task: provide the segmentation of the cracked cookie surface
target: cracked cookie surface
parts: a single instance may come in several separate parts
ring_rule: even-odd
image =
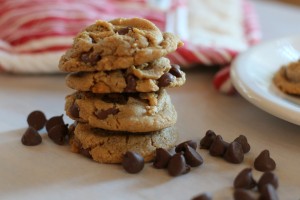
[[[115,131],[142,132],[147,132],[159,130],[174,125],[177,119],[177,114],[169,96],[166,91],[163,89],[155,93],[124,93],[120,94],[116,93],[110,94],[96,94],[89,92],[76,92],[66,97],[65,110],[67,115],[74,120],[87,123],[94,127]]]
[[[171,33],[163,32],[163,33],[151,22],[145,19],[137,18],[118,18],[118,19],[107,21],[98,20],[93,24],[87,27],[75,37],[72,47],[62,56],[59,63],[59,67],[61,71],[69,72],[88,71],[95,71],[121,69],[125,69],[133,65],[140,65],[144,63],[153,61],[174,51],[183,44],[177,36]]]
[[[101,163],[121,163],[124,154],[128,151],[133,151],[138,153],[144,157],[145,162],[149,162],[153,160],[155,156],[155,149],[160,148],[169,149],[175,146],[178,135],[174,127],[169,127],[158,131],[150,132],[146,134],[134,134],[126,132],[114,132],[108,131],[101,129],[93,128],[87,124],[78,123],[75,129],[74,134],[70,139],[71,149],[73,152],[78,153],[84,152],[94,160]]]
[[[122,70],[104,71],[92,72],[74,72],[67,75],[66,79],[66,83],[70,88],[81,91],[90,91],[94,93],[111,93],[134,92],[153,92],[157,91],[162,87],[175,87],[183,85],[185,82],[185,73],[181,71],[179,65],[171,65],[169,59],[162,57],[150,63],[145,63],[141,65],[136,66],[132,65],[132,66],[126,69]]]
[[[289,64],[280,68],[276,73],[273,78],[273,81],[276,86],[282,91],[288,94],[295,95],[300,95],[300,60],[296,62],[292,62]]]

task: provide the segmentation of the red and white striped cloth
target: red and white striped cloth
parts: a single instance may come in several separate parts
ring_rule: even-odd
[[[179,35],[185,43],[184,47],[180,48],[169,56],[172,61],[187,67],[191,64],[198,63],[207,66],[222,66],[222,71],[215,76],[214,83],[217,89],[223,92],[230,93],[233,89],[230,82],[228,66],[240,50],[228,47],[203,45],[195,44],[189,37],[189,26],[188,24],[189,4],[188,0],[80,0],[0,0],[0,71],[4,71],[16,73],[55,73],[59,71],[57,67],[60,56],[71,46],[73,38],[76,34],[86,26],[98,19],[102,19],[107,20],[120,17],[142,17],[150,20],[156,24],[162,31],[169,31]],[[258,41],[259,37],[259,31],[255,14],[251,6],[247,0],[233,0],[236,1],[242,1],[243,6],[241,8],[243,14],[244,20],[242,24],[244,32],[244,37],[248,44],[252,44]]]

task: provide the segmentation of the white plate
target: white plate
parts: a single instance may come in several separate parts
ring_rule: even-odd
[[[280,118],[295,124],[300,125],[300,97],[294,97],[283,93],[273,84],[272,79],[275,73],[281,66],[297,60],[300,58],[300,36],[296,37],[290,37],[276,40],[260,44],[251,48],[237,57],[233,63],[231,70],[231,77],[235,87],[241,95],[256,106],[269,113]]]

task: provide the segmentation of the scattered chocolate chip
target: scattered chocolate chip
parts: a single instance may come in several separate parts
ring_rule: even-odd
[[[186,164],[186,162],[182,152],[181,153],[177,153],[173,155],[169,161],[168,166],[168,171],[169,175],[174,176],[178,176],[182,174],[188,173],[190,170],[190,166]]]
[[[208,193],[205,193],[201,194],[191,199],[194,200],[212,200],[212,199],[211,195],[207,194]]]
[[[194,140],[190,140],[183,142],[177,145],[175,149],[175,150],[177,153],[183,151],[185,151],[185,144],[186,144],[194,149],[197,149],[197,142]]]
[[[113,93],[109,93],[111,94],[105,94],[102,98],[102,100],[108,103],[115,103],[119,104],[124,105],[126,104],[128,100],[128,96],[123,94]]]
[[[271,184],[276,190],[278,187],[278,178],[274,173],[270,172],[265,172],[260,178],[258,182],[258,190],[261,191],[262,191],[263,186],[267,184]]]
[[[167,168],[168,164],[169,161],[172,156],[168,151],[162,148],[158,148],[157,150],[156,148],[156,155],[155,159],[153,163],[153,166],[158,169]]]
[[[40,135],[35,128],[31,127],[28,127],[24,134],[23,135],[21,139],[22,144],[28,146],[34,146],[39,145],[42,141],[42,139]]]
[[[101,58],[101,56],[97,54],[92,54],[92,52],[90,51],[88,52],[82,53],[80,57],[81,61],[85,63],[89,63],[91,65],[96,65],[97,63]]]
[[[251,190],[243,189],[239,188],[241,189],[236,189],[234,192],[234,200],[255,200],[257,199],[257,195],[252,191]]]
[[[59,124],[64,124],[63,117],[63,115],[59,115],[61,116],[55,116],[49,119],[46,123],[46,128],[47,132],[49,132],[51,128]]]
[[[137,85],[135,76],[131,74],[129,74],[126,78],[126,83],[127,85],[125,89],[123,90],[126,92],[136,92],[136,85]]]
[[[172,74],[167,72],[168,73],[164,73],[157,81],[158,81],[158,86],[161,87],[166,87],[170,85],[170,83],[174,81],[175,79],[175,78]]]
[[[125,170],[129,173],[134,174],[139,172],[143,169],[144,165],[144,158],[139,154],[135,152],[129,151],[127,151],[124,156],[123,158],[122,165]]]
[[[117,33],[120,35],[124,35],[126,34],[131,30],[133,30],[133,27],[129,26],[118,30],[117,29]]]
[[[224,159],[229,162],[232,163],[237,164],[243,162],[244,158],[244,153],[241,144],[237,142],[233,141],[233,142],[229,144],[224,155]]]
[[[176,64],[172,64],[171,66],[171,70],[170,68],[169,73],[170,73],[178,78],[181,77],[182,77],[180,69],[180,66]]]
[[[256,170],[264,172],[267,171],[271,171],[275,169],[276,168],[276,164],[275,162],[270,156],[269,150],[263,150],[258,156],[255,160],[254,162],[254,166]]]
[[[276,191],[272,184],[265,184],[267,185],[263,185],[263,187],[261,188],[260,195],[261,193],[259,200],[277,200],[279,199]]]
[[[95,112],[95,116],[96,115],[98,119],[102,120],[106,119],[109,115],[115,115],[121,111],[117,108],[112,107],[114,108],[110,108],[106,110],[104,110],[102,109]]]
[[[212,143],[210,147],[209,152],[212,156],[223,156],[226,151],[226,150],[229,145],[228,143],[223,140],[223,138],[219,135],[217,135],[215,139]]]
[[[185,158],[187,164],[192,167],[196,167],[201,165],[202,163],[203,165],[203,159],[199,153],[193,148],[186,143],[185,142],[184,154],[183,154]]]
[[[200,149],[209,149],[214,140],[215,140],[216,136],[215,132],[211,130],[208,130],[205,135],[200,141]]]
[[[79,153],[84,156],[88,158],[92,158],[91,154],[90,153],[90,149],[85,149],[82,147],[80,148],[79,149]]]
[[[243,170],[236,176],[236,177],[234,181],[234,188],[251,189],[255,187],[257,183],[256,182],[253,178],[252,174],[252,170],[251,168],[247,168]]]
[[[43,128],[46,122],[47,121],[45,116],[43,112],[38,110],[32,112],[28,115],[27,119],[28,125],[37,130],[39,130]]]
[[[63,124],[58,124],[54,126],[48,131],[48,137],[55,143],[59,145],[61,145],[65,144],[66,140],[66,137],[68,133],[68,129],[67,125]]]
[[[250,146],[247,140],[246,136],[242,135],[241,135],[234,140],[235,141],[241,144],[242,146],[243,151],[244,153],[248,153],[249,152],[251,147]]]
[[[69,109],[69,111],[72,117],[75,118],[79,118],[79,109],[78,105],[74,102]]]

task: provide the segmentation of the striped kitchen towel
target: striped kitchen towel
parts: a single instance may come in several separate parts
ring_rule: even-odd
[[[245,50],[252,44],[259,40],[260,34],[255,14],[250,3],[246,0],[130,0],[16,0],[0,0],[0,71],[16,73],[58,73],[58,66],[59,57],[70,47],[74,36],[86,26],[98,19],[108,20],[120,17],[141,17],[152,21],[163,31],[172,32],[180,36],[185,43],[184,47],[169,55],[172,62],[180,64],[184,67],[188,67],[196,63],[202,66],[219,66],[222,70],[215,76],[214,84],[218,90],[230,94],[233,90],[230,80],[228,67],[236,55]]]

